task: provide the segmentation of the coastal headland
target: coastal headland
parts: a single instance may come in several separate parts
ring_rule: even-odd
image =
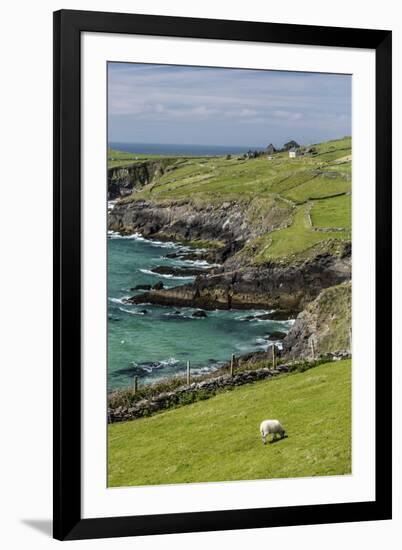
[[[191,247],[181,256],[208,262],[209,269],[187,271],[196,279],[170,288],[159,287],[147,289],[128,298],[127,303],[199,308],[205,311],[219,309],[257,309],[272,310],[272,319],[298,318],[283,342],[283,353],[294,358],[309,357],[313,345],[315,354],[339,351],[350,348],[351,243],[351,138],[346,137],[301,149],[300,157],[290,158],[287,150],[268,153],[247,153],[241,156],[181,157],[135,155],[109,150],[108,190],[113,206],[108,215],[108,230],[124,235],[139,234],[149,239],[179,242]],[[186,267],[180,273],[186,276]]]

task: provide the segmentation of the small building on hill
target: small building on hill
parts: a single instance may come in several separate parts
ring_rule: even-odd
[[[289,158],[295,158],[301,156],[302,154],[301,150],[295,147],[289,149]]]
[[[284,151],[288,151],[294,148],[299,150],[300,146],[295,140],[292,140],[284,144],[283,149]]]

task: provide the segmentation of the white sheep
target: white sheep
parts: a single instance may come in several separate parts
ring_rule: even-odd
[[[268,434],[272,434],[272,438],[271,442],[275,440],[277,435],[279,434],[281,439],[285,437],[285,431],[279,421],[274,419],[266,420],[261,422],[260,427],[260,431],[262,439],[263,444],[266,445],[266,437]]]

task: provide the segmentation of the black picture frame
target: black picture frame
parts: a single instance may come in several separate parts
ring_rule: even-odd
[[[392,141],[391,98],[391,31],[253,22],[62,10],[54,13],[54,532],[55,539],[64,540],[267,527],[390,519],[392,514],[391,371],[391,310],[392,306],[391,281],[391,159]],[[80,40],[82,32],[133,34],[274,43],[373,49],[376,56],[376,342],[375,406],[376,410],[376,501],[332,504],[137,516],[82,519],[81,510],[81,216],[80,158],[81,112],[81,59]]]

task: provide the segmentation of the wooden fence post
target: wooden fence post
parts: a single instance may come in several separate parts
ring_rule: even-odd
[[[233,353],[231,357],[230,368],[230,376],[233,377],[234,375],[234,360],[235,358]]]
[[[187,384],[189,387],[190,383],[190,361],[187,361]]]
[[[134,394],[136,394],[138,390],[138,376],[134,376]]]
[[[272,348],[272,367],[274,371],[276,365],[275,364],[275,346],[273,343]]]
[[[315,352],[314,337],[312,337],[310,341],[311,345],[312,357],[313,360],[315,360]]]

